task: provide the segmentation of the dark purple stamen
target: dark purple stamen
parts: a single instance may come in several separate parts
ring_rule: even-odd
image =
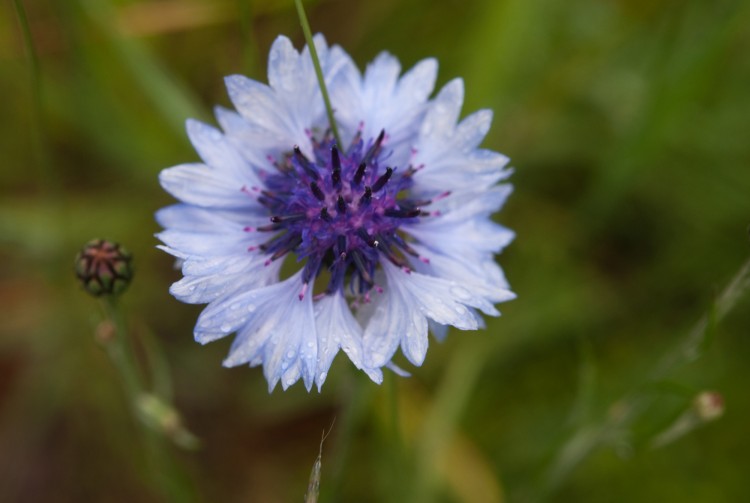
[[[320,201],[324,201],[325,197],[324,193],[322,191],[318,185],[314,182],[310,183],[310,188],[314,196]]]
[[[372,198],[372,190],[369,186],[365,188],[365,191],[363,195],[362,195],[360,199],[360,203],[364,205],[368,205],[371,202]]]
[[[379,262],[385,258],[404,270],[409,270],[405,257],[413,256],[423,260],[401,235],[400,226],[431,214],[421,209],[433,202],[427,198],[411,199],[408,194],[413,184],[412,169],[383,168],[383,160],[391,154],[384,148],[385,134],[384,129],[375,139],[365,140],[358,134],[347,149],[340,150],[328,132],[319,140],[312,135],[311,144],[314,155],[309,158],[297,147],[276,162],[277,172],[268,174],[263,178],[264,190],[253,189],[259,203],[267,209],[271,223],[260,227],[245,227],[245,232],[273,232],[273,236],[262,245],[249,248],[267,254],[266,265],[293,251],[298,260],[306,259],[303,272],[303,282],[310,286],[323,270],[328,270],[329,278],[325,292],[331,293],[350,285],[353,293],[366,302],[371,289],[375,288],[374,278]]]
[[[359,185],[361,182],[365,174],[366,168],[366,164],[367,163],[364,162],[360,163],[356,172],[353,178],[353,181],[355,185]]]
[[[379,152],[381,145],[385,135],[385,130],[383,129],[380,133],[376,140],[364,156],[360,162],[364,164],[369,164],[372,160]]]
[[[334,188],[340,189],[342,184],[341,183],[341,163],[338,150],[334,145],[331,149],[331,155],[332,173],[331,177],[333,184]]]
[[[347,204],[343,197],[344,196],[339,195],[337,201],[337,207],[339,211],[340,215],[345,213],[347,208]]]
[[[388,167],[385,173],[380,177],[378,179],[372,187],[372,192],[378,192],[384,187],[391,177],[393,173],[393,168]]]
[[[396,218],[413,218],[418,216],[422,213],[420,209],[417,208],[413,209],[407,209],[389,208],[384,211],[384,215]]]
[[[317,168],[307,159],[298,146],[294,146],[294,155],[295,159],[301,168],[312,178],[317,180],[319,178],[319,174]]]
[[[357,230],[357,234],[368,246],[373,247],[373,248],[377,246],[378,242],[373,239],[367,232],[364,228],[360,228]]]
[[[287,223],[304,219],[307,216],[303,214],[293,214],[291,215],[286,215],[282,216],[276,215],[270,218],[271,222],[276,223],[282,223],[286,222]]]

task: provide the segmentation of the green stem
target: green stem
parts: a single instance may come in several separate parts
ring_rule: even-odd
[[[105,348],[110,358],[117,369],[122,379],[131,406],[137,414],[136,406],[137,401],[143,389],[143,384],[137,370],[132,352],[127,340],[127,332],[121,315],[114,299],[108,297],[103,302],[107,318],[110,320],[114,327],[113,339],[105,343]]]
[[[189,503],[195,501],[189,480],[176,463],[162,433],[150,428],[144,423],[139,405],[148,394],[144,386],[144,381],[138,370],[132,348],[129,344],[127,330],[122,316],[115,299],[108,297],[103,303],[107,319],[112,323],[114,331],[111,339],[104,341],[105,349],[121,377],[133,415],[138,419],[146,450],[147,471],[152,478],[154,486],[166,500]]]
[[[302,30],[309,49],[316,75],[324,101],[331,129],[337,144],[341,146],[341,141],[334,117],[333,109],[330,100],[316,48],[315,47],[309,24],[301,0],[295,0],[295,3]]]

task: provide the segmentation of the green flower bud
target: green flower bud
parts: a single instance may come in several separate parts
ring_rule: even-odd
[[[108,295],[118,295],[125,290],[133,277],[132,256],[125,248],[116,243],[101,239],[96,239],[87,243],[76,257],[75,266],[76,275],[86,291],[95,296]]]

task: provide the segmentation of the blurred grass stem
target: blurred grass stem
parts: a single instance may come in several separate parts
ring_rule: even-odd
[[[128,68],[134,80],[148,97],[154,106],[161,114],[163,118],[181,139],[184,135],[184,122],[189,117],[201,119],[207,116],[193,95],[182,86],[148,50],[146,46],[136,39],[127,37],[112,28],[112,20],[119,16],[112,2],[105,0],[80,0],[85,11],[99,28],[114,50],[113,54],[119,57],[124,67]]]
[[[133,354],[132,348],[128,343],[127,331],[116,300],[110,296],[106,296],[102,301],[107,319],[113,324],[114,332],[110,339],[104,342],[104,347],[109,357],[115,366],[122,381],[131,407],[135,414],[137,399],[143,387],[142,378],[138,373]]]
[[[683,341],[661,358],[645,381],[634,387],[630,392],[612,403],[605,418],[596,423],[585,424],[572,434],[562,447],[544,476],[543,482],[540,487],[540,499],[550,496],[586,458],[599,447],[616,442],[628,426],[646,411],[652,398],[643,389],[650,384],[660,382],[681,367],[699,358],[706,349],[714,328],[737,304],[750,287],[750,258],[740,268],[728,285],[717,298],[709,312],[701,318]]]
[[[14,4],[22,34],[24,48],[29,64],[29,78],[32,96],[31,124],[32,122],[31,132],[33,140],[40,186],[50,194],[59,194],[58,176],[52,167],[49,151],[49,146],[43,116],[43,101],[41,83],[41,70],[38,55],[34,43],[27,15],[22,0],[14,0]]]
[[[121,312],[114,297],[108,296],[102,300],[107,320],[112,323],[113,333],[102,342],[122,380],[133,416],[141,427],[146,449],[149,476],[153,481],[154,486],[167,501],[190,502],[195,501],[189,486],[189,481],[179,470],[165,442],[164,435],[171,432],[157,430],[143,415],[144,409],[142,405],[150,395],[144,390],[144,381],[138,370],[133,348],[130,344],[127,329]],[[173,409],[154,396],[159,405]],[[178,439],[180,431],[187,431],[182,429],[175,432]]]
[[[371,403],[375,389],[368,380],[359,375],[342,385],[339,402],[343,410],[340,419],[336,419],[337,429],[335,444],[337,451],[331,458],[332,483],[330,489],[324,487],[324,492],[328,494],[326,501],[333,503],[342,501],[340,494],[345,481],[347,471],[350,467],[349,458],[354,447],[354,440],[357,428],[363,421]]]
[[[427,414],[416,445],[416,467],[411,489],[412,496],[408,501],[415,503],[427,503],[435,500],[435,491],[438,479],[436,469],[436,459],[445,452],[453,437],[456,425],[466,407],[469,398],[488,354],[482,339],[475,339],[462,345],[450,361],[444,377],[438,388],[430,410]]]

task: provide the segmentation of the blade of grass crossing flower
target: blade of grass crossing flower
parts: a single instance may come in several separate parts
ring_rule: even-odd
[[[318,55],[314,44],[312,35],[308,21],[301,0],[295,0],[295,4],[300,22],[306,42],[309,48],[316,75],[318,81],[325,105],[330,125],[331,130],[338,145],[342,145],[334,117],[333,110],[328,93]]]

